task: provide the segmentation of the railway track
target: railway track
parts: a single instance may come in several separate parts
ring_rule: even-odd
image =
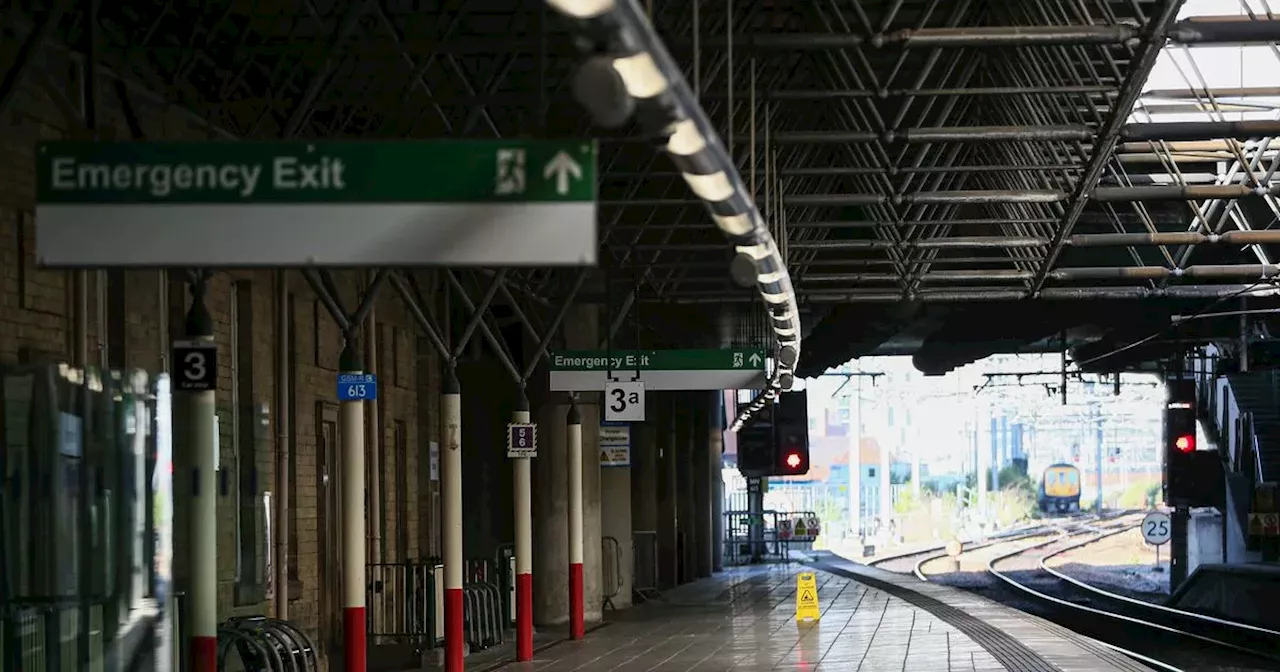
[[[1124,516],[1094,523],[1082,521],[1066,522],[1053,534],[1039,533],[1042,538],[1006,551],[999,546],[1017,539],[1007,539],[965,549],[967,554],[979,550],[982,562],[970,572],[927,571],[929,564],[940,570],[939,557],[918,560],[917,577],[964,588],[1046,619],[1104,643],[1147,664],[1163,669],[1184,672],[1280,670],[1280,632],[1149,603],[1091,586],[1047,566],[1047,559],[1132,529],[1137,521]]]
[[[899,573],[912,573],[922,559],[946,556],[946,545],[936,545],[920,549],[885,556],[866,563],[869,566]],[[972,542],[965,545],[966,551],[1021,539],[1043,533],[1052,526],[1049,522],[1016,528],[994,535],[978,542]]]
[[[1103,521],[1132,513],[1125,511],[1113,514],[1104,514],[1100,517],[1092,514],[1076,514],[1060,518],[1052,518],[996,534],[979,541],[964,544],[964,554],[1005,544],[1039,537],[1054,533],[1066,524],[1082,521]],[[929,562],[948,557],[945,544],[883,557],[868,563],[869,566],[899,573],[911,573],[922,579],[921,567]]]

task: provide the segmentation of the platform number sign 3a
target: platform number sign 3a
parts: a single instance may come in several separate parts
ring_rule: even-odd
[[[645,420],[645,398],[643,382],[611,382],[606,383],[604,392],[605,420],[613,422],[640,422]]]
[[[172,360],[175,372],[174,381],[175,389],[179,391],[207,391],[215,389],[217,378],[217,351],[215,343],[202,341],[175,341],[172,348]]]
[[[1160,512],[1152,512],[1145,516],[1141,525],[1141,529],[1144,540],[1150,544],[1158,546],[1168,542],[1171,536],[1170,516],[1166,513]]]

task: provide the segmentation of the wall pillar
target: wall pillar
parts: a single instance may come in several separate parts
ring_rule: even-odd
[[[723,507],[724,490],[723,475],[723,454],[724,450],[723,421],[721,406],[722,392],[716,391],[708,394],[709,418],[707,429],[707,449],[709,465],[708,474],[708,490],[710,496],[712,571],[717,572],[723,571],[723,554],[725,537]]]
[[[567,426],[565,421],[568,411],[565,393],[551,393],[551,398],[539,408],[538,421],[539,430],[538,455],[532,464],[533,474],[533,611],[535,625],[563,625],[569,620],[568,586],[568,524]]]
[[[695,543],[691,546],[694,553],[692,565],[694,575],[697,579],[711,577],[713,560],[712,507],[712,492],[710,480],[711,462],[709,449],[711,416],[709,405],[703,402],[708,398],[704,392],[693,392],[688,395],[690,399],[692,430],[690,445],[691,451],[690,459],[692,479],[691,488],[693,492],[692,525]]]
[[[567,453],[568,428],[566,421],[569,412],[568,395],[563,392],[552,392],[543,400],[538,411],[539,435],[539,454],[533,465],[534,535],[533,608],[535,625],[561,625],[569,622],[569,544],[568,531],[569,511]],[[601,513],[599,443],[600,405],[598,392],[581,392],[578,399],[582,431],[582,519],[584,620],[588,623],[602,620],[601,561]],[[598,344],[598,307],[589,305],[572,307],[564,320],[565,348],[570,349],[594,349]]]
[[[657,405],[659,412],[655,426],[657,455],[656,460],[656,524],[658,551],[658,570],[657,575],[660,588],[665,589],[679,585],[678,569],[679,565],[678,547],[677,470],[675,393],[658,393],[659,401]]]
[[[611,593],[615,593],[610,599],[612,606],[618,609],[630,607],[634,569],[634,549],[632,533],[632,494],[634,467],[630,466],[600,467],[600,511],[602,546],[601,570],[602,592],[601,601]],[[644,433],[644,423],[631,423],[631,465],[635,464],[640,447],[640,438]],[[604,546],[605,536],[617,541]]]
[[[632,571],[630,577],[633,587],[651,588],[656,587],[658,566],[657,557],[659,494],[658,483],[658,429],[661,425],[663,414],[660,405],[661,396],[656,393],[646,393],[647,422],[633,426],[630,476],[631,516],[633,535]]]
[[[695,579],[695,573],[697,538],[696,511],[694,493],[695,488],[694,461],[695,412],[689,405],[689,393],[676,393],[676,428],[674,457],[676,461],[677,513],[680,553],[679,583],[686,583]]]

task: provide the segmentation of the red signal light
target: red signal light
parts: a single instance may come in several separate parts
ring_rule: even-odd
[[[785,461],[787,466],[792,469],[797,469],[801,466],[802,458],[798,452],[789,452]]]
[[[1194,435],[1187,434],[1177,437],[1174,444],[1178,451],[1185,453],[1193,452],[1196,448]]]

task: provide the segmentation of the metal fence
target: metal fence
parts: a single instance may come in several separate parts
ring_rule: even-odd
[[[367,633],[370,645],[391,644],[405,644],[414,646],[418,651],[431,650],[442,646],[444,637],[443,610],[444,597],[443,582],[443,564],[437,558],[424,561],[393,563],[379,563],[367,565],[368,590],[367,599],[368,610]]]
[[[256,616],[230,619],[218,628],[218,671],[222,672],[231,669],[247,672],[320,672],[320,662],[315,645],[300,629],[284,620]],[[234,665],[233,653],[239,658],[240,665]]]
[[[514,580],[507,579],[509,563],[499,557],[495,559],[474,559],[465,561],[463,590],[464,606],[464,633],[471,650],[482,650],[504,643],[506,629],[510,626],[510,608],[506,605],[508,592],[503,585]]]
[[[383,563],[367,565],[369,579],[367,633],[371,644],[408,644],[420,651],[440,648],[444,641],[444,608],[443,563],[434,558],[423,562]],[[499,546],[493,558],[470,559],[465,561],[463,571],[464,636],[471,650],[482,650],[505,642],[506,631],[514,627],[516,614],[514,547],[510,543]]]
[[[792,550],[812,550],[813,539],[808,537],[795,538],[792,534],[791,522],[799,518],[817,518],[812,511],[786,512],[767,510],[757,516],[747,510],[725,511],[724,562],[728,565],[789,562]],[[760,528],[759,539],[753,539],[751,533],[753,525]]]
[[[102,623],[103,607],[100,603],[89,606],[88,627],[83,627],[83,612],[81,604],[72,604],[41,606],[15,606],[5,605],[5,612],[0,622],[0,669],[27,672],[101,672],[105,669],[106,645]],[[87,660],[83,665],[80,660],[87,655]]]
[[[633,580],[632,588],[633,592],[633,599],[637,602],[642,602],[654,599],[664,599],[658,588],[658,535],[656,531],[633,531],[634,557]]]
[[[514,544],[509,543],[498,546],[494,559],[496,568],[501,570],[498,578],[503,600],[503,612],[506,616],[506,627],[514,629],[516,622],[516,591],[515,570],[516,566]]]

